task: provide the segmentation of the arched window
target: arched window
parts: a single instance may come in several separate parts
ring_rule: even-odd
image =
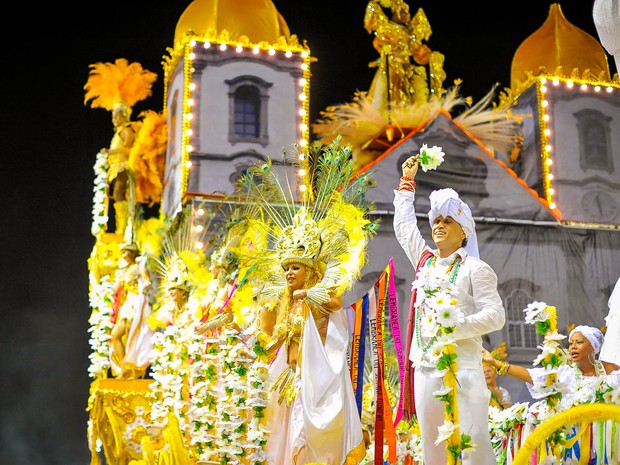
[[[613,161],[610,151],[610,124],[611,118],[596,110],[587,109],[574,113],[577,120],[577,126],[579,137],[580,161],[580,167],[584,170],[592,169],[612,172],[614,168]]]
[[[258,77],[247,75],[224,81],[229,87],[229,139],[230,143],[245,142],[258,143],[265,146],[269,143],[268,130],[268,112],[269,88],[273,85]]]
[[[245,85],[236,89],[234,96],[234,135],[241,137],[248,137],[257,138],[259,135],[260,111],[260,99],[258,90],[255,86]]]
[[[535,349],[538,344],[538,338],[535,325],[525,323],[523,310],[533,301],[529,295],[521,289],[514,289],[506,299],[506,313],[507,319],[506,323],[507,339],[507,344],[508,348]]]

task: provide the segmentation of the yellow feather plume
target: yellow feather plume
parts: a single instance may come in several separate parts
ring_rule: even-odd
[[[91,64],[88,80],[84,88],[86,92],[84,102],[85,106],[90,100],[91,108],[102,108],[112,111],[116,105],[123,104],[130,108],[134,106],[137,102],[143,100],[152,94],[152,85],[157,78],[156,74],[143,68],[141,64],[136,62],[130,63],[125,58],[118,58],[114,63],[108,62]]]

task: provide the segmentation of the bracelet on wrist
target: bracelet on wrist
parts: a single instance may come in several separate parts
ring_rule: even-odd
[[[500,375],[504,375],[507,374],[508,371],[510,366],[510,363],[506,361],[503,361],[498,370],[498,374]]]
[[[411,192],[415,190],[416,185],[416,181],[413,179],[409,177],[405,176],[401,176],[399,184],[396,190],[401,191],[409,191]]]

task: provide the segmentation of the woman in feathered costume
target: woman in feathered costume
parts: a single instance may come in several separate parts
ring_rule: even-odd
[[[136,139],[137,129],[130,119],[133,106],[138,102],[150,96],[152,92],[152,84],[158,78],[156,74],[145,69],[138,63],[130,63],[125,59],[120,58],[113,63],[108,62],[92,64],[87,82],[84,87],[86,91],[84,103],[90,102],[91,108],[103,108],[112,112],[112,122],[114,126],[114,134],[109,148],[104,148],[100,152],[107,154],[108,168],[108,183],[112,184],[112,196],[114,203],[117,234],[124,234],[128,224],[130,209],[128,198],[130,186],[129,165],[130,151]]]
[[[359,276],[365,261],[365,249],[370,235],[377,226],[368,219],[364,195],[366,188],[372,184],[365,175],[352,181],[350,147],[340,147],[338,139],[328,147],[318,145],[310,147],[306,166],[308,190],[304,191],[302,201],[294,202],[291,185],[279,183],[270,162],[250,168],[240,180],[240,190],[249,202],[257,202],[265,211],[263,226],[271,238],[271,247],[255,260],[251,281],[260,296],[273,296],[279,304],[261,313],[261,328],[267,335],[267,348],[274,358],[270,366],[272,394],[267,415],[270,432],[266,446],[269,463],[281,465],[305,464],[314,462],[329,465],[356,464],[363,459],[365,452],[360,416],[357,409],[346,357],[350,341],[347,317],[342,308],[342,295]]]

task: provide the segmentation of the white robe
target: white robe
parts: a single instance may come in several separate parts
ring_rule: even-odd
[[[275,391],[271,396],[268,411],[270,433],[266,445],[266,451],[271,465],[301,465],[314,462],[329,465],[357,464],[364,458],[365,450],[361,423],[350,378],[347,356],[350,336],[346,314],[342,309],[331,315],[324,346],[312,315],[305,319],[300,355],[301,365],[296,372],[296,398],[289,408],[285,403],[278,404],[279,395]],[[284,346],[278,353],[271,366],[271,376],[274,381],[287,366],[287,352]]]

